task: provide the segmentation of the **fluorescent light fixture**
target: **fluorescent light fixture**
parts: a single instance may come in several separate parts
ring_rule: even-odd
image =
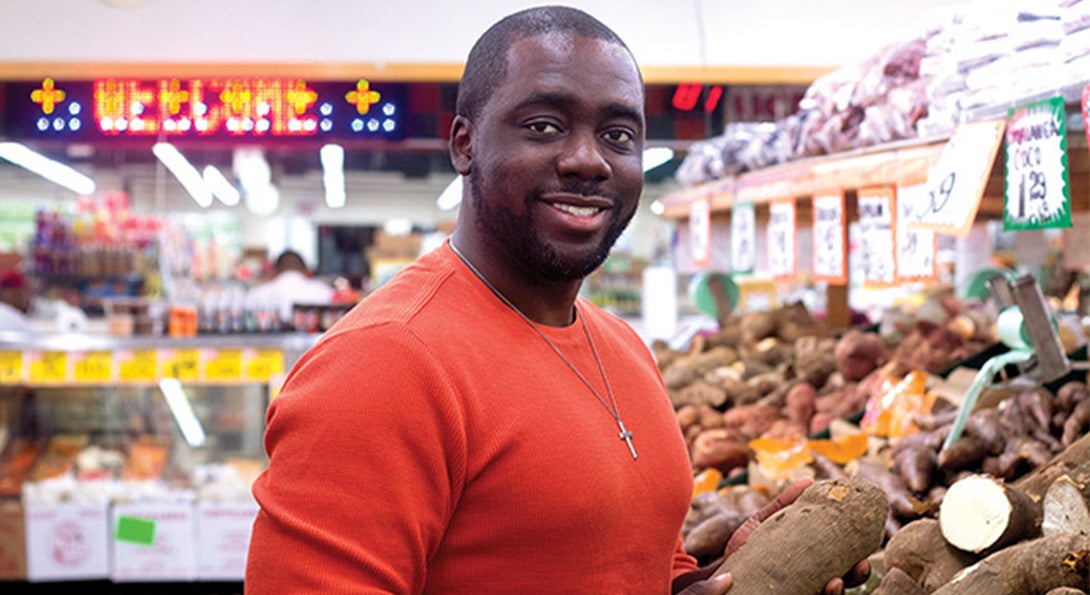
[[[261,216],[267,216],[276,212],[280,204],[280,194],[277,188],[269,183],[262,187],[246,190],[245,201],[247,207],[254,215]]]
[[[440,195],[437,200],[437,207],[441,210],[445,211],[454,209],[461,203],[463,184],[461,174],[453,179]]]
[[[667,147],[653,147],[645,149],[643,156],[643,170],[645,173],[670,161],[674,156],[674,150]]]
[[[320,148],[320,158],[323,169],[323,182],[325,190],[325,202],[331,208],[339,208],[344,206],[346,201],[346,195],[344,171],[344,149],[340,145],[328,144]]]
[[[92,179],[67,165],[60,163],[32,150],[24,145],[13,142],[0,142],[0,157],[14,164],[22,167],[48,180],[64,187],[80,195],[89,195],[95,192],[95,184]]]
[[[155,144],[152,149],[153,153],[176,178],[199,206],[205,208],[211,206],[213,199],[213,194],[198,171],[174,146],[167,143],[160,142]]]
[[[280,193],[271,183],[271,168],[264,155],[264,151],[259,148],[241,148],[235,150],[233,156],[233,167],[235,175],[239,180],[243,190],[245,203],[248,209],[257,216],[265,216],[270,215],[278,209],[280,201]]]
[[[204,182],[215,196],[226,206],[235,206],[241,201],[241,193],[230,182],[219,169],[211,165],[206,165],[202,172],[202,177]]]
[[[189,445],[195,447],[201,446],[205,443],[206,435],[192,407],[191,403],[180,382],[173,378],[164,378],[159,382],[159,387],[166,400],[169,409],[177,424],[184,438]]]
[[[412,223],[409,219],[399,218],[395,218],[387,221],[383,227],[383,232],[391,236],[405,236],[410,234],[412,230]]]

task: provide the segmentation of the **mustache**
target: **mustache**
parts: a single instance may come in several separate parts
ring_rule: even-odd
[[[601,183],[596,181],[588,181],[572,180],[563,182],[558,188],[539,189],[534,194],[540,196],[548,194],[559,193],[569,194],[586,197],[603,197],[608,198],[616,202],[618,197],[607,191]]]

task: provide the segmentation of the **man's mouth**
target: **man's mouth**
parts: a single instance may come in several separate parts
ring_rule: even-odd
[[[549,204],[554,208],[563,212],[579,217],[590,217],[595,215],[602,211],[601,208],[589,206],[579,206],[563,203],[554,202]]]

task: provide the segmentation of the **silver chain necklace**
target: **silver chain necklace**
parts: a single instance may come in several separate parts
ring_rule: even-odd
[[[637,459],[637,454],[632,441],[633,433],[627,430],[620,416],[619,410],[610,384],[604,370],[604,366],[584,318],[576,307],[576,316],[581,324],[595,359],[606,388],[609,399],[608,403],[578,369],[543,332],[538,326],[493,285],[461,252],[455,245],[452,239],[448,243],[455,254],[486,287],[535,331],[549,346],[553,351],[578,377],[615,420],[620,430],[618,437],[626,442],[633,459]]]

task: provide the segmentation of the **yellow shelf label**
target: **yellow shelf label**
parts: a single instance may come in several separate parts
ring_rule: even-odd
[[[206,350],[204,375],[203,379],[209,381],[238,381],[242,379],[242,349],[217,349],[215,350]]]
[[[245,351],[246,367],[246,376],[248,380],[257,381],[267,381],[275,375],[281,374],[284,369],[284,360],[282,350],[273,348],[251,349]]]
[[[23,353],[20,351],[0,351],[0,384],[20,384],[24,378],[24,364]]]
[[[73,368],[74,381],[80,383],[106,383],[113,380],[112,352],[99,350],[73,354],[74,363]]]
[[[153,382],[157,380],[157,353],[155,349],[133,349],[118,352],[119,379],[123,382],[130,383],[136,383]]]
[[[31,352],[30,361],[30,381],[34,384],[62,384],[68,382],[68,354],[64,352]]]
[[[161,360],[163,365],[162,376],[176,379],[182,381],[190,381],[197,380],[199,376],[200,350],[196,349],[175,349],[173,350],[164,350],[161,354]]]

